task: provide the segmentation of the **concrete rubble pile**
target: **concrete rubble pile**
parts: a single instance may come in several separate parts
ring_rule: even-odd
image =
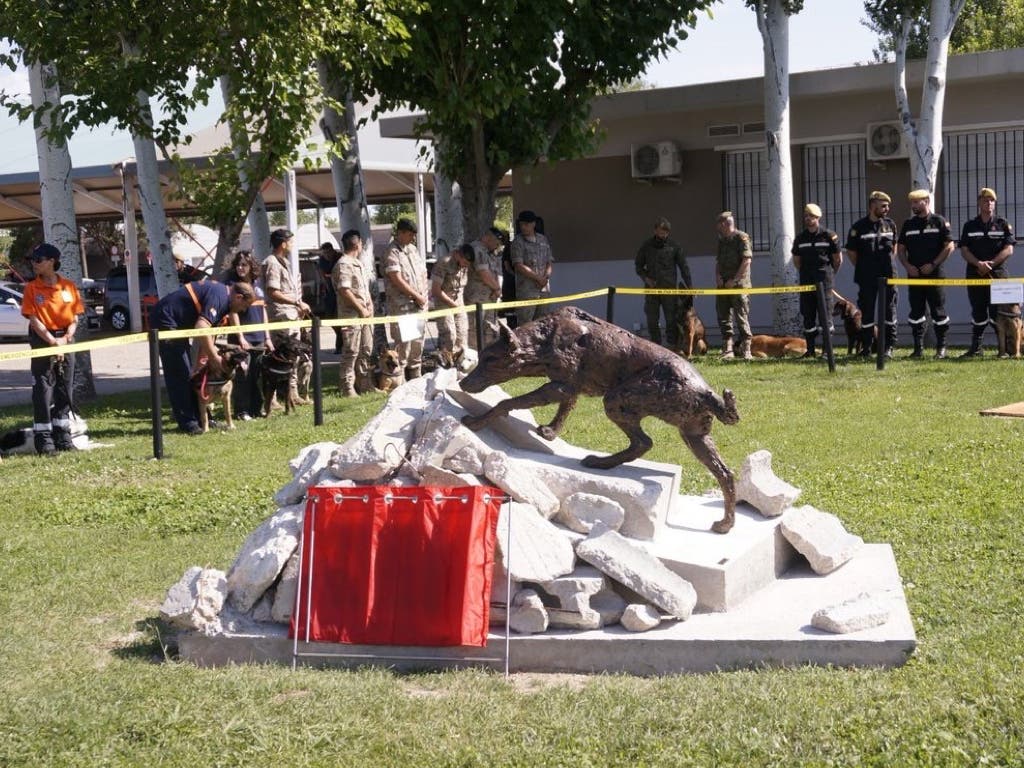
[[[495,428],[475,433],[461,425],[462,415],[481,412],[508,396],[495,386],[477,396],[460,391],[456,371],[441,370],[398,387],[377,415],[344,443],[322,442],[304,447],[290,464],[292,479],[274,495],[277,510],[248,536],[228,572],[192,566],[169,591],[160,614],[178,629],[212,635],[250,630],[266,622],[288,624],[295,604],[298,548],[307,488],[314,486],[354,487],[360,485],[498,486],[513,499],[500,509],[491,611],[491,626],[508,624],[516,633],[533,634],[556,630],[592,630],[618,625],[632,632],[647,632],[669,621],[687,621],[700,602],[693,585],[652,553],[654,541],[665,525],[667,507],[678,495],[678,466],[673,474],[627,464],[611,472],[587,471],[578,462],[586,452],[561,440],[543,441],[530,411],[514,411]],[[774,476],[768,451],[759,451],[748,458],[737,477],[738,496],[767,517],[781,517],[781,533],[818,574],[828,574],[854,557],[863,541],[847,532],[836,517],[807,506],[792,508],[801,491]],[[852,595],[848,602],[830,606],[808,606],[808,621],[828,632],[846,632],[885,623],[884,608],[869,595]]]

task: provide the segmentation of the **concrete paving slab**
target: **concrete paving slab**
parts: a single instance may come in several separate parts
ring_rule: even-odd
[[[798,554],[781,533],[779,526],[781,518],[765,518],[750,507],[742,504],[737,506],[736,523],[728,534],[722,535],[710,531],[711,524],[724,515],[724,501],[717,497],[678,495],[670,510],[665,524],[654,541],[647,544],[648,549],[671,570],[691,583],[698,594],[698,610],[713,611],[728,611],[773,582],[796,561]]]
[[[509,667],[512,672],[569,673],[624,673],[647,676],[749,668],[818,665],[891,668],[904,664],[916,648],[916,638],[892,549],[888,544],[869,544],[842,568],[826,576],[817,576],[805,564],[793,568],[786,575],[727,613],[697,613],[684,622],[667,622],[639,637],[619,626],[587,631],[550,631],[541,635],[510,637]],[[315,666],[355,666],[373,664],[404,669],[430,669],[477,665],[503,669],[505,642],[504,634],[492,633],[486,648],[390,647],[300,643],[297,664]],[[201,666],[247,663],[293,663],[293,644],[282,625],[261,625],[257,631],[210,637],[194,632],[179,636],[179,655]],[[881,626],[841,635],[832,634],[811,626],[811,616],[820,608],[849,599],[865,591],[890,606],[890,620]]]

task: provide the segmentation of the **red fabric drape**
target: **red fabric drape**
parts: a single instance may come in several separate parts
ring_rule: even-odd
[[[497,519],[503,492],[491,487],[446,488],[381,486],[349,488],[309,488],[304,521],[300,588],[290,634],[303,640],[363,644],[444,646],[486,644]]]

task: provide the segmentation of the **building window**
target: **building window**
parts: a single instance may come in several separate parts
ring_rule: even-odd
[[[768,223],[767,189],[765,176],[766,150],[735,151],[725,152],[723,159],[723,188],[725,192],[725,207],[734,213],[737,228],[747,233],[750,237],[754,251],[767,251],[770,246]]]
[[[1005,218],[1015,229],[1024,218],[1024,128],[976,133],[948,134],[944,136],[944,149],[941,159],[942,213],[949,219],[954,236],[959,236],[963,224],[977,215],[977,192],[984,187],[992,188],[998,196],[997,213]]]
[[[815,145],[806,145],[803,150],[804,180],[804,203],[815,203],[823,209],[822,225],[838,233],[842,242],[853,223],[864,215],[864,202],[867,198],[865,174],[864,144],[861,140],[856,142]],[[797,229],[801,231],[802,225],[798,219]],[[797,208],[802,211],[802,204]]]

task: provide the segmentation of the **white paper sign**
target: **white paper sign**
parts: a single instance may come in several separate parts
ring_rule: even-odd
[[[1016,282],[993,282],[990,287],[990,304],[1020,304],[1024,299],[1024,284]]]
[[[417,315],[400,315],[397,324],[399,341],[405,343],[423,337],[425,329],[425,320]]]

